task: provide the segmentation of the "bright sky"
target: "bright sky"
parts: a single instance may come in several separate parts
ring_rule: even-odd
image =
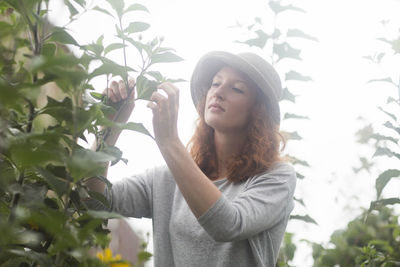
[[[374,153],[356,146],[354,134],[363,124],[355,119],[361,115],[375,121],[385,121],[375,107],[384,104],[388,95],[394,93],[381,84],[367,84],[368,79],[388,77],[388,72],[397,81],[399,73],[393,66],[378,68],[363,58],[386,46],[374,39],[378,37],[397,38],[395,29],[400,27],[400,0],[339,0],[333,1],[304,0],[290,2],[304,9],[308,13],[286,12],[277,22],[280,28],[298,28],[307,33],[318,38],[319,42],[297,41],[293,44],[302,49],[302,62],[289,61],[278,66],[278,72],[292,68],[313,78],[313,82],[287,84],[293,93],[300,95],[295,104],[281,103],[282,114],[290,112],[308,116],[310,121],[282,121],[282,130],[298,131],[305,139],[300,142],[290,142],[287,151],[309,162],[311,168],[300,170],[307,176],[305,180],[299,182],[296,195],[304,199],[309,213],[320,225],[313,226],[302,223],[291,223],[288,230],[295,233],[296,239],[305,238],[319,242],[326,242],[333,230],[343,227],[358,213],[360,206],[367,207],[374,196],[374,178],[362,173],[356,176],[352,170],[353,166],[359,166],[358,156],[367,153]],[[267,7],[267,1],[255,0],[240,1],[224,0],[219,1],[149,0],[144,2],[151,14],[132,16],[131,20],[145,20],[153,26],[143,37],[165,36],[165,45],[175,48],[178,54],[186,60],[181,63],[160,65],[160,70],[169,77],[189,79],[194,66],[200,56],[211,50],[227,50],[233,52],[248,50],[246,46],[235,44],[233,40],[242,39],[240,32],[227,28],[237,23],[248,24],[258,15],[268,24],[272,23],[271,14]],[[126,131],[117,145],[123,150],[125,158],[129,159],[128,165],[118,164],[110,169],[110,177],[114,180],[162,163],[162,158],[154,142],[149,137]],[[105,43],[112,41],[115,21],[97,11],[80,17],[79,22],[69,26],[79,43],[88,43],[96,40],[101,34],[105,34]],[[191,136],[196,114],[191,102],[188,83],[180,83],[181,103],[179,127],[182,139],[185,143]],[[143,123],[151,130],[151,113],[139,102],[131,119]],[[303,253],[296,258],[296,263],[300,266],[312,265],[308,249],[302,248]],[[134,226],[145,231],[151,231],[150,220],[134,220]],[[61,22],[65,11],[54,8],[54,18]],[[378,21],[390,19],[389,28],[385,30]],[[117,52],[111,55],[115,61],[122,63],[122,55]],[[105,80],[98,80],[96,86],[100,92],[105,86]],[[128,53],[128,64],[135,64],[135,54]],[[270,52],[253,49],[257,53],[267,56]],[[95,0],[101,6],[108,9],[105,1]],[[295,213],[305,211],[297,206]]]

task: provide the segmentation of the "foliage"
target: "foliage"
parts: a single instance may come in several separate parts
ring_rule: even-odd
[[[375,187],[377,195],[377,199],[371,203],[369,211],[377,209],[384,205],[400,204],[400,197],[383,198],[382,193],[384,189],[392,179],[400,178],[400,168],[398,167],[400,162],[400,147],[399,143],[400,137],[400,118],[398,118],[398,114],[400,114],[400,75],[395,73],[396,78],[392,77],[392,74],[389,73],[387,77],[373,79],[368,82],[377,82],[385,84],[392,89],[394,89],[392,94],[390,94],[384,107],[377,107],[386,116],[387,121],[382,124],[384,128],[381,132],[374,132],[365,139],[371,139],[375,141],[376,150],[372,157],[386,157],[395,159],[397,163],[393,168],[389,168],[383,171],[375,180]],[[378,38],[378,40],[389,45],[389,49],[388,50],[377,53],[373,56],[366,57],[367,59],[380,66],[386,63],[386,59],[394,60],[399,64],[400,54],[400,33],[397,38],[398,39],[390,40],[383,38]]]
[[[91,94],[103,100],[98,102],[87,94],[87,90],[93,90],[93,79],[102,75],[107,75],[107,83],[112,76],[119,76],[127,83],[129,75],[136,75],[136,99],[147,99],[156,85],[166,79],[161,73],[151,68],[154,64],[181,61],[171,48],[162,47],[162,37],[144,43],[140,34],[151,26],[144,22],[133,22],[124,26],[124,15],[129,12],[149,12],[145,6],[138,4],[125,6],[123,0],[108,0],[110,10],[98,7],[91,8],[84,0],[64,0],[70,14],[70,23],[86,12],[102,12],[117,19],[116,31],[121,42],[104,45],[102,35],[93,44],[81,45],[68,32],[66,26],[54,26],[48,20],[50,0],[33,0],[27,1],[7,0],[0,3],[0,103],[0,230],[2,234],[0,241],[0,266],[102,266],[102,262],[94,256],[91,247],[106,247],[109,242],[108,230],[104,227],[107,219],[120,217],[113,213],[88,210],[84,199],[90,196],[108,206],[106,199],[100,194],[88,191],[83,182],[87,177],[97,177],[111,184],[101,175],[108,160],[114,163],[122,159],[122,152],[116,147],[107,147],[103,141],[110,126],[137,131],[148,134],[147,130],[139,123],[118,124],[108,119],[110,114],[118,112],[100,94]],[[127,66],[125,51],[129,45],[136,49],[142,60],[137,71]],[[124,57],[124,66],[106,58],[107,54],[115,50],[121,51]],[[96,151],[85,148],[87,134],[95,135],[98,145]],[[70,51],[80,50],[80,57]]]
[[[383,198],[384,189],[392,179],[400,178],[400,171],[397,164],[381,172],[375,180],[376,200],[371,202],[369,209],[348,224],[347,228],[343,230],[338,230],[334,232],[328,245],[324,246],[320,244],[312,243],[313,250],[314,266],[400,266],[400,225],[395,211],[385,206],[400,203],[400,199],[396,197]],[[377,108],[383,113],[387,120],[379,132],[375,130],[373,124],[367,124],[356,133],[359,143],[372,147],[374,154],[366,157],[360,157],[361,166],[353,169],[357,173],[364,169],[370,176],[372,167],[376,165],[376,157],[386,157],[400,160],[399,153],[400,122],[397,117],[399,113],[400,99],[400,76],[397,84],[391,73],[388,77],[371,79],[368,83],[381,83],[380,89],[386,85],[390,88],[395,89],[393,93],[389,95],[385,106]],[[398,46],[400,35],[397,39],[391,40],[384,38],[377,39],[389,44],[389,50],[377,52],[372,56],[367,56],[366,59],[381,67],[388,61],[398,61],[400,51]]]
[[[314,266],[321,266],[327,267],[332,266],[399,266],[400,262],[400,227],[398,217],[393,214],[393,210],[386,207],[382,207],[374,212],[365,211],[355,219],[348,223],[347,228],[343,230],[337,230],[332,235],[328,245],[324,246],[320,244],[312,243],[313,250]]]

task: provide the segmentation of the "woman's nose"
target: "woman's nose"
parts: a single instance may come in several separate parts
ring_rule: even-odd
[[[219,99],[223,100],[225,97],[225,86],[222,84],[218,86],[215,91],[215,96],[218,100]]]

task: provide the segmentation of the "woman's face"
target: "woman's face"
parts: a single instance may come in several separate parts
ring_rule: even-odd
[[[210,88],[207,93],[204,115],[205,121],[208,125],[218,131],[222,132],[243,131],[246,127],[253,105],[254,107],[256,96],[256,90],[250,83],[243,74],[230,67],[223,67],[214,77]]]

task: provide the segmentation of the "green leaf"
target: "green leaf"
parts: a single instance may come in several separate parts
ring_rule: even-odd
[[[376,39],[382,41],[391,45],[391,47],[395,53],[395,54],[400,53],[400,38],[398,39],[393,40],[389,40],[385,38],[378,38]]]
[[[312,223],[318,225],[316,221],[308,215],[291,215],[290,218],[291,219],[301,220],[308,223]]]
[[[397,117],[393,114],[384,110],[382,107],[378,107],[378,109],[387,115],[395,121],[397,121]]]
[[[77,9],[73,6],[69,0],[64,0],[64,4],[67,5],[68,8],[70,13],[70,18],[71,18],[79,13]]]
[[[382,125],[385,126],[387,128],[394,130],[396,132],[398,133],[396,134],[400,134],[400,127],[397,127],[393,125],[390,121],[388,121],[384,124]]]
[[[101,35],[101,37],[100,35],[96,41],[96,44],[99,45],[103,46],[104,35]]]
[[[64,121],[69,122],[71,122],[73,117],[72,111],[73,109],[73,105],[71,99],[68,97],[66,97],[61,101],[60,102],[48,96],[47,97],[47,104],[40,112],[39,110],[39,114],[46,114],[50,115],[54,118],[60,123]]]
[[[110,60],[106,62],[105,62],[99,67],[89,74],[89,76],[91,79],[97,76],[102,75],[107,75],[112,74],[112,76],[128,77],[128,70],[133,70],[131,69],[126,67],[118,64]]]
[[[35,136],[32,134],[24,138],[18,139],[13,142],[10,147],[11,157],[15,164],[17,164],[21,168],[44,166],[49,163],[62,164],[65,157],[65,154],[62,145],[52,140],[34,140]],[[43,135],[43,138],[50,137],[48,133],[47,135]]]
[[[285,113],[283,120],[284,119],[305,119],[309,120],[309,117],[307,116],[303,116],[295,114],[289,113]]]
[[[293,140],[302,140],[303,138],[299,135],[297,131],[292,132],[288,132],[284,131],[283,132],[288,139]]]
[[[373,157],[380,156],[385,156],[392,157],[394,156],[398,158],[399,160],[400,158],[400,154],[397,153],[387,148],[379,147],[376,150],[376,151],[373,156]]]
[[[114,17],[110,12],[105,9],[101,8],[98,6],[97,6],[92,9],[100,12],[101,12],[110,16],[114,18]]]
[[[118,18],[121,18],[123,14],[124,4],[124,0],[106,0],[112,7],[116,12],[118,16]]]
[[[377,194],[378,199],[381,195],[382,191],[387,184],[392,178],[399,177],[400,175],[400,170],[394,169],[390,169],[385,171],[381,174],[379,176],[376,180],[375,186],[377,193]]]
[[[301,50],[293,48],[291,45],[286,42],[278,44],[274,44],[273,48],[273,52],[277,54],[278,58],[278,61],[282,60],[284,58],[290,58],[298,60],[301,60],[300,54]]]
[[[295,103],[295,101],[296,95],[292,94],[288,89],[286,86],[285,88],[283,88],[282,96],[281,100],[287,100],[293,103]]]
[[[391,42],[392,48],[395,53],[395,54],[399,54],[400,52],[400,38],[396,40],[394,40]]]
[[[151,62],[152,64],[159,63],[176,62],[182,61],[183,59],[175,54],[171,52],[164,52],[166,53],[156,54],[151,57]]]
[[[299,203],[303,206],[305,207],[305,205],[303,199],[299,199],[295,197],[294,196],[294,200]]]
[[[399,100],[396,99],[390,96],[389,96],[387,100],[386,104],[390,104],[390,103],[394,102],[400,105],[400,104]]]
[[[308,164],[309,163],[294,156],[288,155],[287,155],[288,159],[289,158],[291,163],[295,165],[297,164],[302,165],[308,167],[310,167],[310,165]]]
[[[51,40],[65,44],[70,44],[74,45],[79,46],[79,45],[73,37],[63,28],[58,27],[54,27],[53,29],[53,33],[51,35]]]
[[[317,38],[307,34],[302,31],[298,29],[289,29],[287,33],[287,36],[290,37],[296,37],[308,39],[314,41],[318,41],[318,39]]]
[[[20,110],[22,113],[23,106],[21,102],[22,96],[21,94],[15,87],[6,85],[5,83],[3,86],[1,79],[0,80],[0,103],[3,107],[8,108],[12,108],[16,110]]]
[[[388,141],[392,142],[397,145],[399,140],[390,136],[386,136],[378,134],[372,134],[370,137],[378,141]]]
[[[138,32],[142,32],[146,30],[150,27],[150,24],[143,22],[131,22],[128,27],[124,29],[124,33],[125,32],[129,34],[130,34]]]
[[[157,81],[163,81],[164,79],[164,78],[160,72],[158,71],[147,71],[146,74],[151,76]]]
[[[303,179],[306,177],[298,172],[296,172],[296,175],[297,179]]]
[[[56,45],[53,43],[47,43],[43,45],[42,50],[42,54],[47,57],[53,57],[55,54],[56,49]]]
[[[376,79],[372,79],[368,81],[368,83],[375,82],[386,82],[391,83],[391,84],[396,86],[392,79],[393,78],[387,77],[386,78]]]
[[[118,163],[121,158],[123,153],[118,147],[112,146],[108,146],[101,150],[101,151],[116,158],[116,159],[111,162],[111,166],[116,165],[114,164]]]
[[[40,253],[30,250],[24,250],[10,249],[6,251],[15,255],[20,256],[24,258],[34,262],[39,263],[40,266],[50,266],[52,265],[51,261],[47,255],[46,253]]]
[[[125,8],[124,14],[125,14],[132,11],[144,11],[149,13],[149,11],[144,5],[138,4],[134,4],[130,5],[126,10]]]
[[[113,43],[109,45],[104,49],[104,53],[105,55],[114,50],[126,47],[127,46],[121,43]]]
[[[57,177],[49,171],[42,168],[38,168],[38,171],[45,180],[46,180],[50,187],[52,189],[56,192],[59,197],[62,197],[66,192],[68,188],[68,182],[64,177],[64,179]]]
[[[67,165],[71,176],[73,177],[74,181],[78,181],[83,178],[89,177],[93,177],[102,173],[105,167],[104,165],[110,161],[115,160],[115,157],[114,157],[102,152],[95,152],[90,150],[84,149],[76,149],[73,153],[71,157],[67,161]]]
[[[141,75],[139,76],[138,76],[136,80],[137,98],[140,99],[149,100],[153,92],[157,90],[157,86],[160,84],[158,82],[147,79],[145,76]]]
[[[257,37],[249,39],[245,41],[236,41],[234,42],[245,44],[251,47],[254,46],[258,47],[262,49],[265,47],[267,41],[270,36],[267,34],[262,30],[258,30],[254,32],[257,36]]]
[[[150,133],[143,125],[142,123],[129,122],[121,128],[134,131],[142,133],[154,139],[154,138]]]
[[[102,45],[94,43],[91,44],[83,46],[83,48],[94,53],[97,57],[100,57],[101,53],[103,52],[104,48]]]
[[[149,260],[150,260],[150,259],[152,256],[152,254],[146,251],[140,251],[137,255],[137,257],[140,263],[141,262],[145,262]]]
[[[369,211],[375,210],[379,210],[382,206],[398,204],[400,204],[400,198],[386,198],[388,199],[383,199],[371,202],[370,206]]]
[[[312,81],[312,78],[308,76],[305,76],[298,72],[291,70],[285,74],[285,80],[289,80],[306,81]]]
[[[88,192],[90,196],[90,197],[96,200],[97,200],[102,203],[105,207],[110,208],[110,204],[107,199],[104,195],[104,194],[94,191],[90,191]]]
[[[104,99],[104,95],[101,93],[95,92],[91,92],[90,95],[94,98],[98,100],[102,100]]]
[[[145,53],[149,54],[147,55],[151,54],[151,48],[150,46],[134,40],[133,39],[128,37],[128,38],[125,39],[130,43],[131,43],[141,54],[143,50],[147,52]]]
[[[289,10],[301,12],[306,13],[303,9],[297,7],[292,5],[288,5],[284,6],[280,4],[280,1],[269,1],[269,3],[268,3],[270,7],[274,12],[274,13],[278,14],[285,11],[289,11]]]

